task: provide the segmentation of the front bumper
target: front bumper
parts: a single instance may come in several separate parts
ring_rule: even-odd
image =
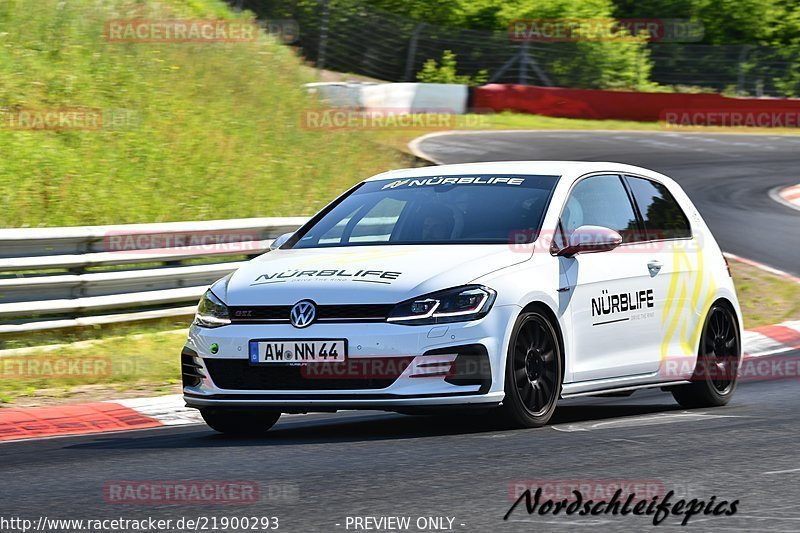
[[[513,324],[520,310],[517,306],[497,306],[485,317],[477,321],[429,326],[412,326],[383,323],[360,323],[316,324],[300,330],[287,324],[236,324],[211,329],[192,326],[183,355],[184,373],[184,398],[189,407],[258,407],[294,412],[359,409],[400,410],[408,408],[496,405],[502,401],[505,351]],[[392,375],[369,376],[363,381],[344,379],[337,373],[321,375],[299,365],[248,365],[248,348],[250,339],[348,339],[348,362],[359,368],[393,368],[398,371]],[[211,352],[212,345],[217,345],[216,353]]]

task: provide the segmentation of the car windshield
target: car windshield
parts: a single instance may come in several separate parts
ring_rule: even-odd
[[[288,243],[289,248],[337,247],[382,244],[508,244],[512,238],[515,243],[534,241],[538,234],[547,205],[558,176],[532,175],[479,175],[431,176],[366,182],[321,213]]]

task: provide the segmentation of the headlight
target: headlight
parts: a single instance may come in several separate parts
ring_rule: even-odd
[[[209,289],[203,296],[199,302],[194,322],[197,325],[204,327],[213,328],[223,326],[231,323],[229,312],[227,306]]]
[[[469,285],[440,291],[402,302],[394,308],[387,318],[388,322],[413,325],[435,324],[475,320],[481,318],[487,314],[495,300],[496,292],[490,288],[478,285]]]

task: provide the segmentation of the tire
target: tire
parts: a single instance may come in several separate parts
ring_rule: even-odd
[[[559,339],[554,327],[548,318],[537,311],[523,313],[519,316],[511,334],[506,361],[505,392],[502,408],[506,420],[514,427],[531,428],[543,426],[550,420],[560,396],[563,377],[562,357]]]
[[[260,435],[266,433],[277,421],[281,417],[281,412],[250,410],[239,410],[228,408],[204,408],[199,410],[202,417],[208,426],[218,432],[229,435],[248,436]]]
[[[729,402],[737,385],[739,367],[741,359],[741,342],[737,319],[733,311],[726,305],[715,303],[710,309],[703,327],[698,354],[697,364],[692,379],[692,383],[674,388],[671,391],[676,401],[682,406],[688,408],[723,406]]]

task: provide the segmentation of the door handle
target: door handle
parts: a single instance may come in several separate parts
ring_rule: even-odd
[[[651,277],[657,275],[660,271],[662,267],[662,263],[660,261],[656,260],[652,260],[647,264],[649,272],[651,276]]]

